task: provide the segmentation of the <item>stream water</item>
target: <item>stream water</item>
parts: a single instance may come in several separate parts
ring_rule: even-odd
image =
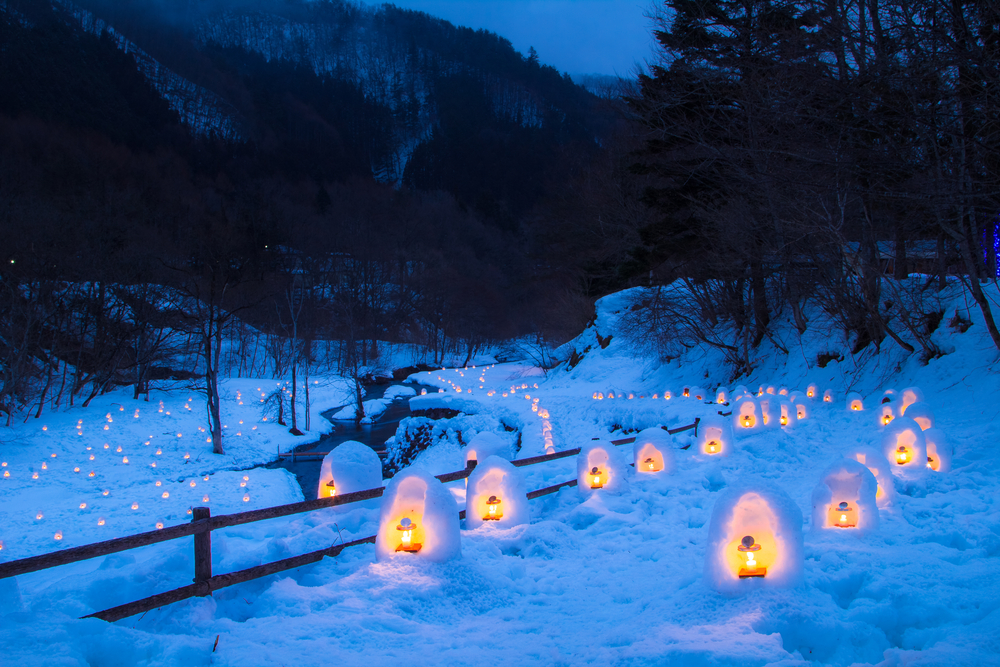
[[[329,452],[344,442],[353,440],[367,445],[377,452],[385,452],[385,441],[394,436],[400,421],[410,415],[408,396],[393,401],[374,424],[358,425],[353,422],[334,421],[330,418],[344,406],[338,406],[320,413],[334,424],[333,432],[322,435],[318,441],[295,448],[296,454],[310,452]],[[271,468],[284,468],[295,475],[306,499],[315,498],[322,458],[315,457],[297,458],[293,461],[290,457],[283,457],[265,467]],[[429,393],[438,391],[435,388],[414,383],[393,383],[385,385],[371,385],[366,387],[365,401],[381,398],[390,386],[398,385],[413,388],[419,395],[420,389],[427,389]]]

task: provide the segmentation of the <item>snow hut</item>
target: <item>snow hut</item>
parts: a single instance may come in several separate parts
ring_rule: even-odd
[[[746,432],[763,428],[762,423],[760,409],[756,401],[751,397],[747,396],[736,401],[734,406],[732,418],[735,432]]]
[[[766,394],[763,397],[759,398],[757,402],[760,410],[762,427],[767,428],[774,428],[780,425],[778,414],[778,401],[776,397],[772,395]]]
[[[815,383],[810,383],[807,387],[805,393],[808,398],[812,399],[816,399],[820,397],[820,391],[818,385]]]
[[[880,401],[880,404],[890,403],[895,401],[898,402],[898,395],[896,390],[890,388],[885,390]]]
[[[690,397],[691,397],[699,401],[704,401],[709,396],[708,392],[704,389],[698,386],[694,386],[690,388]]]
[[[395,556],[418,557],[437,562],[442,562],[461,556],[459,510],[452,494],[439,480],[426,471],[411,468],[398,473],[390,482],[383,496],[376,543],[376,560],[383,561]]]
[[[875,476],[877,484],[876,493],[876,503],[879,508],[883,508],[891,504],[895,497],[895,492],[890,463],[882,454],[872,447],[862,446],[857,446],[844,451],[845,458],[852,459],[865,466]]]
[[[917,387],[909,387],[901,390],[899,399],[901,404],[900,411],[901,416],[905,414],[909,406],[915,403],[924,402],[924,396],[922,390]]]
[[[736,386],[733,390],[731,396],[732,399],[738,399],[745,395],[750,395],[748,390],[746,386],[741,384]]]
[[[926,448],[925,437],[918,423],[908,417],[903,416],[895,419],[886,427],[883,435],[882,448],[885,456],[893,465],[893,470],[902,469],[917,471],[926,468]]]
[[[861,411],[864,409],[863,400],[860,394],[856,392],[848,392],[846,399],[846,409],[849,411]]]
[[[797,412],[794,406],[787,400],[782,400],[778,402],[777,415],[779,426],[793,426],[797,420]]]
[[[835,394],[832,389],[828,389],[823,392],[822,399],[824,403],[832,403],[835,398]]]
[[[681,396],[686,398],[691,396],[691,391],[692,387],[689,385],[684,385],[681,390]]]
[[[719,387],[716,391],[716,395],[715,400],[717,404],[724,404],[729,402],[730,398],[730,393],[727,387]]]
[[[511,456],[511,448],[507,441],[506,441],[497,434],[487,431],[479,433],[473,437],[465,449],[464,453],[466,466],[470,460],[482,461],[491,456],[497,456],[509,460]]]
[[[788,387],[784,386],[780,386],[778,390],[778,395],[787,397],[789,395],[789,391]]]
[[[506,460],[498,456],[491,456],[479,462],[477,466],[468,479],[468,488],[466,500],[466,526],[470,529],[477,528],[485,523],[505,528],[530,522],[530,517],[525,482],[521,472]]]
[[[948,472],[951,468],[951,463],[953,451],[951,446],[943,430],[938,428],[930,428],[923,431],[926,443],[927,467],[936,472]]]
[[[703,418],[699,424],[696,445],[696,450],[698,454],[728,456],[734,444],[734,438],[732,422],[720,415],[710,415]]]
[[[320,471],[317,494],[318,499],[382,487],[382,464],[378,455],[371,447],[356,441],[344,441],[323,458]]]
[[[669,475],[674,472],[676,465],[671,436],[659,426],[645,429],[637,434],[633,448],[635,469],[637,473],[652,474],[662,472]]]
[[[879,518],[876,497],[878,489],[878,483],[873,473],[863,464],[853,459],[844,458],[834,463],[823,473],[820,483],[815,489],[812,495],[813,513],[812,526],[814,530],[827,530],[850,529],[862,532],[877,528]]]
[[[934,415],[928,404],[921,402],[916,402],[908,406],[906,410],[906,417],[912,419],[917,422],[924,431],[934,427]]]
[[[705,579],[707,584],[722,592],[736,593],[760,586],[794,586],[801,580],[803,571],[802,515],[797,505],[782,491],[764,482],[737,484],[720,493],[712,512],[705,563]]]
[[[601,441],[593,441],[582,447],[577,459],[578,490],[585,498],[595,493],[604,493],[618,495],[628,491],[628,465],[620,451],[611,442]]]
[[[809,411],[810,407],[804,398],[799,398],[793,402],[796,415],[796,420],[799,421],[809,418]]]
[[[879,411],[878,422],[880,426],[886,426],[894,420],[898,415],[896,411],[894,403],[889,402],[880,404]]]

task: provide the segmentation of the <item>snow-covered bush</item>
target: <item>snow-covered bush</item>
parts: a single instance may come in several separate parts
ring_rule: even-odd
[[[813,512],[812,519],[813,530],[828,530],[849,529],[863,532],[878,528],[879,517],[877,501],[878,483],[873,473],[863,464],[853,459],[845,458],[835,462],[825,470],[818,485],[812,495]]]
[[[891,472],[891,465],[884,455],[872,447],[864,446],[856,446],[847,449],[844,453],[845,458],[852,459],[865,466],[875,476],[877,484],[876,493],[876,503],[879,508],[884,508],[892,504],[895,498],[894,479]]]
[[[443,562],[461,556],[461,545],[459,511],[453,496],[443,484],[428,472],[417,469],[409,469],[394,477],[387,487],[382,500],[376,544],[376,559],[380,561],[399,556],[410,558],[417,557],[437,562]]]
[[[519,432],[510,430],[507,425],[495,418],[488,415],[472,414],[459,414],[451,418],[433,419],[421,416],[409,417],[401,420],[394,437],[387,441],[386,471],[390,475],[410,465],[422,451],[440,442],[449,442],[460,448],[483,432],[494,433],[501,439],[506,441],[511,455],[517,454],[520,444]]]
[[[321,465],[317,495],[320,498],[382,487],[382,465],[378,454],[368,446],[356,441],[345,441],[325,456]]]
[[[645,429],[637,434],[633,447],[635,469],[637,473],[651,474],[661,472],[672,475],[676,466],[675,455],[671,436],[659,426]]]
[[[508,461],[498,456],[489,456],[480,462],[468,479],[466,506],[466,526],[470,529],[474,529],[486,523],[505,528],[530,522],[530,516],[525,483],[522,473]]]
[[[593,441],[582,447],[577,459],[577,470],[578,490],[585,498],[597,493],[619,495],[629,490],[628,475],[630,468],[619,450],[611,442],[601,441]]]
[[[953,452],[950,444],[945,433],[942,429],[932,427],[923,431],[926,444],[927,466],[931,469],[937,472],[946,472],[950,471]]]
[[[929,405],[922,402],[916,402],[908,406],[906,410],[906,417],[912,419],[918,423],[923,431],[934,427],[934,415]]]
[[[892,464],[893,471],[906,470],[913,472],[918,472],[926,469],[926,448],[925,437],[918,423],[908,417],[903,416],[897,418],[885,427],[882,443],[883,454]]]
[[[698,434],[695,447],[698,454],[728,456],[733,448],[735,439],[731,420],[716,414],[707,416],[701,419],[698,429]]]
[[[709,525],[704,574],[706,584],[721,592],[733,594],[754,590],[761,586],[772,587],[795,586],[801,581],[803,574],[802,512],[786,493],[764,481],[747,481],[731,487],[720,493],[714,505]]]

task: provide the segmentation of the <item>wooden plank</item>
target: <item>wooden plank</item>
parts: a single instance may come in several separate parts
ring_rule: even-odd
[[[98,618],[109,622],[113,622],[163,606],[196,596],[206,596],[217,590],[317,562],[326,557],[333,557],[342,552],[345,548],[375,542],[377,536],[373,535],[346,543],[329,547],[301,555],[231,573],[214,576],[207,580],[88,615],[82,618]]]
[[[635,436],[627,438],[616,440],[611,440],[611,444],[618,446],[626,444],[630,444],[635,442],[636,438]]]
[[[559,451],[552,454],[544,455],[511,461],[511,464],[516,467],[522,467],[548,461],[560,459],[580,454],[581,448]]]
[[[217,590],[317,562],[326,557],[334,557],[348,547],[376,542],[375,535],[301,555],[231,573],[211,577],[207,580],[88,615],[82,618],[98,618],[109,622],[113,622],[160,607],[197,596],[206,596]],[[554,493],[564,488],[571,488],[577,485],[577,480],[574,479],[531,492],[526,495],[529,500]],[[466,510],[459,512],[459,520],[466,518]]]
[[[146,546],[222,528],[273,518],[361,501],[379,497],[384,493],[384,487],[374,489],[285,505],[193,521],[188,523],[106,541],[8,562],[0,564],[0,579],[15,576]]]
[[[675,429],[668,429],[668,434],[672,435],[690,430],[695,430],[697,434],[697,428],[701,418],[696,418],[695,423],[691,424]]]
[[[540,489],[528,493],[526,497],[530,500],[557,492],[563,488],[570,488],[578,485],[578,481],[575,479],[565,482]]]

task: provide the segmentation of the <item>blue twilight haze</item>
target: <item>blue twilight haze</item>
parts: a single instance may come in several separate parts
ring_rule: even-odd
[[[403,8],[422,11],[457,25],[490,30],[510,40],[515,48],[525,55],[532,46],[537,50],[541,62],[571,74],[629,75],[652,54],[651,21],[644,15],[654,8],[648,0],[396,0],[391,3]],[[369,0],[369,4],[380,4]]]

